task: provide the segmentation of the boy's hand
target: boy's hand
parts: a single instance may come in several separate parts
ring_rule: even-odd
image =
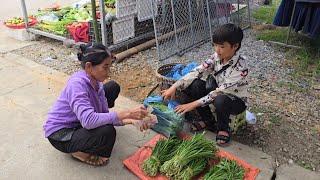
[[[176,88],[173,86],[172,85],[169,89],[161,91],[161,94],[164,100],[169,100],[174,99],[175,94],[176,92]]]
[[[184,114],[195,109],[201,105],[196,101],[193,102],[177,106],[175,110],[175,112],[179,113],[180,114]]]

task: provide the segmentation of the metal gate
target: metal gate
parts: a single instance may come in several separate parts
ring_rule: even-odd
[[[220,24],[231,22],[235,23],[241,26],[250,23],[250,19],[249,0],[247,0],[247,5],[245,5],[247,14],[242,10],[240,10],[240,5],[243,9],[243,3],[241,3],[237,0],[233,1],[229,0],[152,0],[152,7],[154,26],[157,48],[157,52],[159,60],[163,60],[174,55],[182,55],[187,51],[202,44],[211,40],[213,29]],[[242,19],[246,19],[246,23],[242,23]]]

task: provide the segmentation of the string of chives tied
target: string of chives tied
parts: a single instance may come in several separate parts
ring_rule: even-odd
[[[217,150],[217,149],[214,142],[208,140],[204,137],[204,133],[200,134],[197,134],[193,136],[191,140],[184,140],[178,148],[173,158],[167,161],[161,166],[160,171],[164,174],[169,177],[174,177],[178,174],[185,168],[186,168],[188,164],[196,160],[203,159],[209,159],[213,157]]]
[[[204,176],[204,180],[243,180],[245,172],[245,170],[240,166],[236,163],[236,161],[231,160],[223,159],[215,166],[210,169],[208,173]]]
[[[150,157],[143,162],[142,167],[143,171],[149,176],[156,176],[161,166],[164,162],[169,160],[173,157],[176,152],[177,149],[182,142],[182,140],[180,140],[175,137],[170,137],[168,140],[164,139],[159,140],[154,148],[152,153]]]

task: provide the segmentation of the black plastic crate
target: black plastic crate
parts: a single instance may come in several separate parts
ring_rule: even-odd
[[[154,32],[154,27],[153,20],[151,19],[145,21],[139,22],[137,16],[135,19],[135,36],[139,36],[152,32]]]
[[[138,37],[151,32],[154,32],[153,20],[152,19],[141,22],[139,22],[137,17],[134,18],[135,33],[135,37]],[[110,25],[106,25],[107,37],[107,45],[114,45],[113,41],[113,37],[112,24],[108,24]],[[95,42],[94,30],[92,21],[90,21],[89,24],[89,41],[91,42]],[[101,39],[101,25],[100,21],[97,21],[98,25],[98,32]]]

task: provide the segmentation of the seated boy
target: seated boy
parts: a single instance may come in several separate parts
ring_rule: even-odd
[[[165,99],[169,99],[173,98],[177,89],[186,93],[191,100],[191,102],[176,107],[176,112],[183,114],[196,109],[200,116],[202,121],[194,122],[193,125],[199,130],[206,128],[210,130],[216,129],[217,133],[216,140],[218,145],[226,145],[230,140],[230,129],[229,125],[230,119],[230,115],[236,115],[242,113],[246,108],[247,87],[248,83],[246,78],[248,74],[248,69],[245,58],[238,53],[237,53],[240,48],[243,37],[243,32],[241,28],[233,24],[225,24],[216,29],[213,34],[213,44],[215,52],[210,58],[205,61],[199,66],[172,85],[169,89],[162,91],[162,95]],[[218,121],[216,123],[209,105],[212,104]]]

